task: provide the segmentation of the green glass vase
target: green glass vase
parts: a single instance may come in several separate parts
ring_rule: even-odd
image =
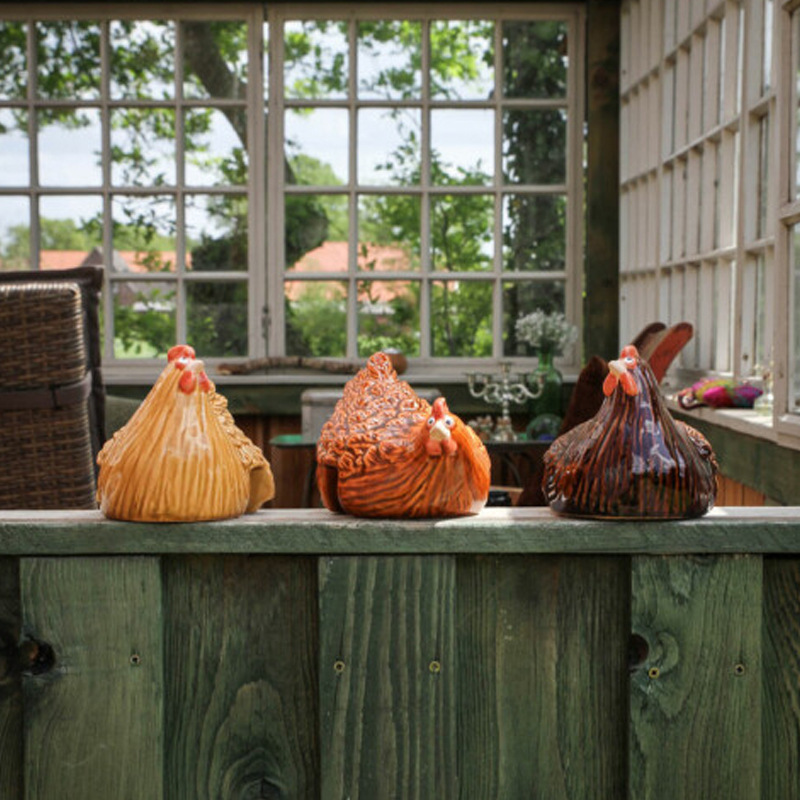
[[[538,365],[529,378],[529,387],[532,392],[536,392],[540,376],[543,380],[543,389],[540,396],[530,400],[529,411],[532,421],[543,414],[551,415],[560,419],[563,414],[562,404],[563,388],[563,376],[554,364],[554,355],[552,351],[539,351],[538,356]]]

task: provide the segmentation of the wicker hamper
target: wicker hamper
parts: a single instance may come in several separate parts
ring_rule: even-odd
[[[27,281],[0,282],[0,336],[2,340],[2,356],[0,360],[0,508],[94,508],[96,483],[90,412],[93,374],[89,355],[81,284],[73,281],[37,281],[36,273],[29,273]]]

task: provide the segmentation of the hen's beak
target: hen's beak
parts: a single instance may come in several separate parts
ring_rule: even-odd
[[[625,392],[630,396],[638,395],[638,388],[634,379],[627,366],[623,360],[613,360],[608,363],[609,373],[604,382],[603,389],[605,396],[610,396],[620,382]]]
[[[450,438],[450,432],[443,419],[441,419],[436,421],[432,428],[430,428],[429,433],[430,438],[435,441],[444,441]]]

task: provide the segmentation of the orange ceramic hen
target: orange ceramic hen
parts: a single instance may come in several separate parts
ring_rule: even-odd
[[[640,358],[636,347],[629,345],[623,349],[619,360],[611,361],[603,388],[605,399],[596,415],[557,438],[545,455],[543,487],[547,501],[554,510],[571,515],[630,518],[681,518],[701,515],[713,506],[716,490],[717,465],[711,445],[698,431],[671,416],[661,397],[656,379],[648,363]]]
[[[431,405],[417,395],[406,382],[399,381],[387,355],[379,352],[370,358],[365,368],[347,383],[330,419],[323,427],[317,446],[318,484],[323,502],[328,509],[368,517],[442,517],[475,514],[484,506],[488,497],[490,478],[490,460],[484,445],[472,430],[448,410],[445,400],[440,397]]]
[[[103,513],[111,518],[142,521],[178,521],[222,519],[255,510],[274,495],[274,484],[270,468],[260,449],[237,428],[223,396],[218,393],[191,347],[179,345],[170,350],[167,365],[148,395],[126,425],[107,442],[99,453],[98,502]]]

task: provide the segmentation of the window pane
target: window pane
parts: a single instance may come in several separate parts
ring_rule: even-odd
[[[792,278],[793,302],[792,322],[793,338],[791,343],[792,347],[791,366],[792,374],[790,386],[791,398],[790,396],[789,410],[794,413],[800,413],[800,224],[796,224],[791,228],[790,247],[790,265]]]
[[[248,342],[247,283],[243,281],[231,282],[198,282],[192,281],[186,285],[186,317],[187,339],[202,357],[245,356],[248,351]]]
[[[74,100],[99,98],[100,94],[101,80],[100,41],[100,26],[97,22],[66,21],[62,22],[36,22],[37,66],[37,96],[41,98]]]
[[[28,197],[23,196],[0,196],[0,269],[4,271],[30,269],[30,259],[30,210]]]
[[[562,110],[530,110],[517,109],[504,112],[503,117],[503,173],[505,184],[560,184],[566,181],[566,112]]]
[[[431,197],[431,260],[433,269],[439,271],[465,271],[488,270],[492,268],[493,248],[494,203],[492,195],[447,195]]]
[[[756,236],[761,238],[769,234],[768,226],[769,222],[767,215],[769,203],[768,193],[769,189],[769,124],[770,116],[764,116],[759,123],[759,159],[757,184],[758,198],[758,210]]]
[[[149,281],[113,281],[112,288],[114,315],[114,357],[122,359],[141,358],[162,358],[176,342],[176,288],[174,283]]]
[[[420,340],[419,333],[419,296],[420,288],[418,282],[400,281],[363,280],[358,282],[357,294],[358,306],[358,355],[366,358],[377,351],[392,348],[408,356],[418,356]]]
[[[506,195],[503,204],[503,251],[504,269],[510,271],[561,271],[566,269],[566,195],[525,195]]]
[[[42,186],[98,186],[102,183],[100,113],[98,109],[84,109],[71,110],[63,109],[44,109],[38,113],[39,128],[38,141],[39,181]]]
[[[188,21],[180,23],[183,40],[184,94],[186,98],[215,98],[244,99],[246,95],[247,67],[247,23],[234,21]]]
[[[347,312],[346,308],[347,286],[346,282],[326,281],[287,281],[285,285],[286,355],[312,355],[320,357],[342,357],[346,356],[347,324]]]
[[[285,251],[287,268],[296,271],[347,271],[349,247],[347,229],[347,198],[342,195],[321,195],[304,194],[300,195],[287,195],[285,199]]]
[[[102,252],[102,218],[103,200],[99,195],[66,195],[62,196],[44,196],[39,199],[40,250],[39,265],[41,269],[64,269],[89,264],[102,265],[105,261]]]
[[[247,116],[245,109],[216,109],[206,108],[187,111],[185,115],[184,141],[185,151],[185,182],[189,186],[236,185],[247,183],[248,161],[246,146],[247,136],[246,130]]]
[[[175,49],[175,23],[170,21],[150,20],[119,20],[110,22],[109,31],[111,53],[110,88],[111,97],[115,99],[170,99],[174,97]]]
[[[347,23],[319,20],[309,21],[287,21],[284,30],[285,63],[284,68],[284,83],[286,96],[292,98],[323,99],[346,98],[348,85],[348,50]]]
[[[114,272],[174,272],[177,264],[175,233],[176,227],[175,198],[163,196],[115,196],[112,201],[112,231],[115,253],[113,267]]]
[[[0,21],[0,41],[4,42],[2,56],[0,63],[0,100],[13,99],[24,99],[27,95],[28,68],[27,63],[27,25],[18,22]]]
[[[383,248],[382,262],[386,264],[385,268],[395,270],[420,270],[420,197],[413,195],[363,195],[358,198],[359,269],[365,269],[363,263],[364,257],[369,262],[373,260],[372,250],[377,247]]]
[[[112,183],[119,186],[156,186],[176,183],[175,158],[175,111],[171,109],[154,109],[129,108],[111,110],[111,173]]]
[[[358,73],[358,94],[361,99],[418,99],[421,95],[421,23],[407,20],[358,22],[358,51],[357,55]]]
[[[503,43],[503,95],[509,98],[532,98],[565,97],[567,93],[567,23],[558,21],[512,21],[503,23],[502,31]]]
[[[316,163],[321,174],[327,175],[336,182],[330,185],[340,185],[348,180],[348,111],[341,109],[308,109],[287,111],[285,118],[285,146],[287,155],[290,161],[301,156],[305,159]],[[290,183],[297,182],[289,179]]]
[[[494,172],[494,112],[489,109],[470,110],[460,109],[433,109],[431,113],[431,139],[432,161],[431,170],[433,182],[437,184],[491,184]]]
[[[420,180],[420,161],[419,132],[421,128],[421,112],[417,109],[371,109],[361,109],[358,114],[358,182],[363,185],[407,185],[418,184]]]
[[[242,195],[218,195],[189,195],[186,200],[185,213],[186,245],[186,268],[195,271],[248,271],[248,209],[247,198]]]
[[[436,281],[432,283],[431,298],[431,320],[432,354],[436,357],[490,357],[492,352],[492,283],[483,281]]]
[[[465,20],[432,21],[430,29],[431,50],[430,91],[432,97],[439,99],[490,99],[494,90],[494,22],[486,20],[479,21]]]
[[[517,342],[515,325],[518,318],[539,309],[548,312],[565,312],[565,281],[543,281],[506,282],[503,287],[503,351],[505,356],[532,355],[527,344]]]
[[[0,185],[24,187],[30,185],[29,158],[28,117],[27,111],[20,109],[0,109]]]

